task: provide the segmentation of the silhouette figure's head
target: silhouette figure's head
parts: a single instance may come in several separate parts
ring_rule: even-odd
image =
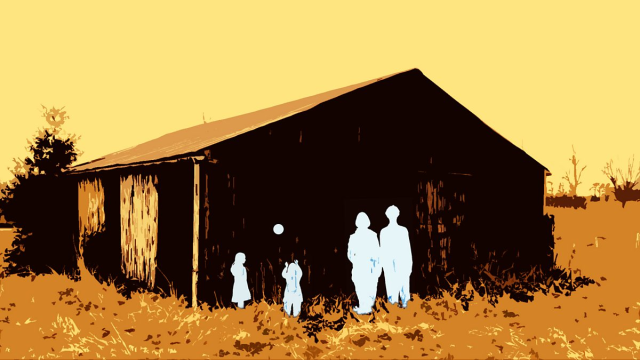
[[[397,220],[398,217],[400,212],[399,213],[399,209],[394,205],[392,205],[386,210],[385,214],[390,221],[394,221]]]
[[[235,258],[235,262],[240,264],[244,264],[246,260],[246,257],[244,253],[240,252],[236,254]]]
[[[355,224],[358,229],[365,229],[369,228],[370,224],[370,220],[366,214],[367,213],[361,212],[357,215]]]

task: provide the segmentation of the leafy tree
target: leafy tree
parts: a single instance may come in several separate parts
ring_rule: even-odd
[[[63,109],[50,108],[43,107],[43,115],[48,125],[40,130],[27,147],[30,155],[22,159],[14,159],[15,166],[12,172],[14,177],[5,188],[1,190],[0,205],[4,217],[16,227],[16,234],[11,248],[6,250],[4,259],[7,264],[5,272],[25,275],[31,272],[46,273],[52,270],[71,274],[75,272],[75,254],[73,240],[74,227],[73,223],[75,201],[69,201],[76,190],[73,183],[61,175],[77,158],[80,154],[76,147],[79,136],[66,134],[61,127],[69,118]]]

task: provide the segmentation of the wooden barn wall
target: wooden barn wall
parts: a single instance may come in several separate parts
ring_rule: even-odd
[[[188,161],[100,172],[74,179],[78,198],[76,210],[76,237],[84,240],[83,254],[85,263],[100,279],[111,279],[134,290],[140,287],[160,290],[168,294],[173,293],[190,299],[191,293],[193,216],[193,161]]]
[[[158,222],[156,287],[168,294],[173,292],[178,296],[184,296],[188,302],[191,302],[193,241],[193,207],[194,165],[191,160],[177,162],[151,167],[146,172],[157,177],[156,187],[158,194]]]
[[[122,266],[122,270],[128,278],[137,279],[145,282],[151,287],[155,286],[156,276],[156,255],[158,247],[158,193],[156,189],[157,177],[150,175],[122,175],[121,180],[120,197]]]
[[[427,91],[422,93],[416,93],[416,102],[420,102],[419,98],[424,98],[419,112],[432,119],[440,119],[433,128],[423,125],[424,131],[446,135],[430,137],[429,153],[433,155],[433,169],[443,169],[445,173],[468,173],[472,175],[468,184],[465,210],[468,214],[463,235],[465,239],[460,245],[472,248],[472,260],[467,265],[475,266],[491,261],[495,263],[495,270],[529,271],[532,266],[538,265],[549,270],[553,253],[552,225],[543,214],[544,210],[540,198],[544,192],[543,168],[522,151],[486,126],[469,111],[447,96]]]
[[[304,273],[301,285],[305,296],[352,294],[351,267],[346,255],[349,235],[355,231],[355,218],[358,212],[365,211],[371,219],[371,229],[378,232],[389,223],[384,213],[389,205],[398,205],[401,211],[398,223],[410,229],[414,260],[412,284],[418,293],[431,281],[430,272],[449,269],[455,264],[449,258],[458,251],[458,260],[472,252],[462,239],[465,203],[472,190],[466,176],[449,175],[449,172],[463,173],[470,171],[463,160],[452,166],[436,169],[429,160],[434,146],[431,140],[438,129],[417,125],[419,111],[399,94],[399,98],[367,98],[366,104],[336,99],[332,107],[321,105],[310,111],[254,131],[211,148],[216,164],[208,164],[204,173],[206,187],[205,213],[200,268],[201,293],[210,304],[229,304],[233,282],[229,269],[238,251],[246,253],[250,287],[254,299],[266,298],[277,301],[281,299],[284,281],[279,277],[285,263],[297,259]],[[275,236],[272,229],[277,222],[284,225],[284,234]],[[378,291],[383,295],[384,281],[381,277]],[[446,163],[445,158],[439,158],[441,165]],[[460,242],[451,241],[458,236]]]
[[[457,270],[467,271],[466,267],[475,254],[473,246],[468,237],[467,217],[474,217],[468,210],[467,201],[473,200],[473,193],[471,185],[473,178],[468,175],[462,175],[430,174],[426,172],[420,175],[417,187],[418,200],[415,206],[418,225],[415,231],[415,237],[414,246],[417,253],[422,255],[421,260],[415,261],[419,267],[415,269],[425,281],[422,286],[428,285],[432,282],[437,281],[433,274],[441,274]]]
[[[78,217],[79,233],[81,238],[80,243],[80,255],[84,249],[84,241],[88,235],[104,231],[105,217],[105,211],[104,207],[105,195],[103,186],[100,178],[94,178],[92,179],[83,179],[78,184]]]
[[[98,176],[85,176],[77,180],[77,192],[78,200],[77,205],[78,237],[77,251],[82,256],[85,266],[93,271],[96,276],[102,279],[116,279],[120,272],[120,213],[119,202],[120,186],[119,175],[112,173],[104,173]]]
[[[317,295],[354,294],[350,263],[345,255],[349,236],[354,231],[357,212],[365,211],[371,219],[371,229],[378,232],[389,223],[384,214],[388,205],[397,205],[401,211],[398,222],[410,230],[413,255],[412,289],[424,296],[430,287],[442,286],[440,275],[452,272],[470,272],[474,266],[507,253],[501,269],[543,263],[549,258],[548,235],[543,242],[539,237],[550,227],[542,220],[540,166],[526,160],[498,135],[489,131],[455,101],[427,91],[409,89],[393,92],[376,92],[375,85],[365,91],[358,90],[302,113],[210,147],[212,162],[203,165],[201,182],[203,186],[199,286],[199,298],[211,304],[229,305],[234,280],[229,271],[237,252],[245,252],[248,280],[253,299],[281,300],[284,282],[280,275],[285,263],[297,259],[304,273],[301,284],[305,298]],[[284,225],[284,234],[276,235],[273,231],[274,224]],[[384,295],[384,280],[380,277],[378,295]],[[526,259],[521,255],[534,248],[538,250]],[[517,181],[508,182],[509,176],[515,176]]]

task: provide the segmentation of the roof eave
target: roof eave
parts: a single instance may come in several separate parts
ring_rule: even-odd
[[[64,172],[69,175],[77,175],[103,171],[120,169],[142,167],[146,166],[155,165],[185,161],[189,161],[198,162],[203,161],[207,158],[203,155],[197,155],[193,154],[193,155],[175,157],[171,158],[160,159],[147,161],[138,162],[126,164],[114,164],[101,167],[83,169],[81,170],[76,170],[70,169]]]

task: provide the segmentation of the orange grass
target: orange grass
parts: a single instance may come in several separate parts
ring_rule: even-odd
[[[596,280],[598,284],[578,289],[571,296],[535,293],[533,302],[523,303],[502,297],[495,307],[478,295],[470,302],[469,311],[464,311],[459,301],[446,293],[442,299],[423,300],[415,297],[406,309],[386,305],[387,312],[378,300],[378,313],[368,316],[348,315],[341,330],[320,329],[315,338],[307,336],[305,329],[309,324],[284,316],[281,306],[263,302],[249,305],[244,310],[228,309],[186,309],[186,301],[174,297],[162,298],[154,294],[136,292],[129,301],[118,293],[113,285],[104,285],[86,275],[77,283],[57,274],[29,278],[9,277],[0,280],[0,357],[5,358],[248,358],[457,358],[634,358],[640,356],[640,292],[637,283],[640,249],[635,248],[636,235],[640,230],[640,204],[629,203],[625,209],[614,203],[590,203],[586,210],[548,208],[556,217],[556,247],[559,265],[571,268],[575,275],[586,275]],[[337,305],[329,299],[307,299],[309,315],[320,314],[330,322],[343,318],[340,307],[327,311],[325,305]],[[469,286],[465,292],[474,290]]]

